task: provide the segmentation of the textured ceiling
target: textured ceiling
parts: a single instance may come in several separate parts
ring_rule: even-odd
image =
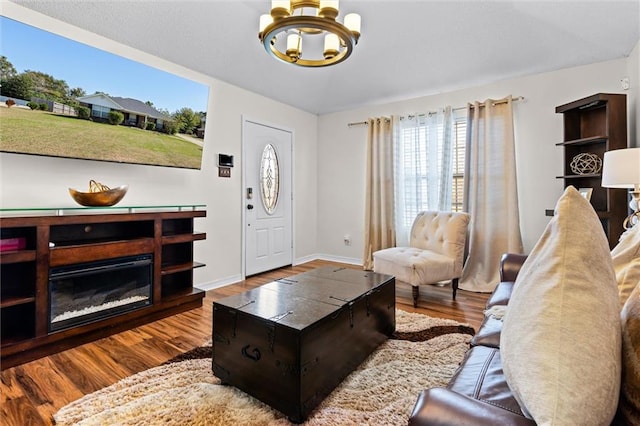
[[[362,37],[352,56],[345,62],[331,67],[315,69],[302,68],[278,62],[265,53],[257,37],[258,17],[270,9],[270,1],[204,0],[108,1],[96,0],[10,0],[15,3],[218,79],[313,113],[322,114],[372,104],[443,92],[509,78],[626,57],[640,39],[640,1],[565,1],[484,1],[474,0],[410,1],[390,0],[384,1],[344,0],[340,2],[341,15],[355,11],[362,16]]]

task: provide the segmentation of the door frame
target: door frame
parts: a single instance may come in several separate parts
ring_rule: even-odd
[[[241,240],[241,279],[246,280],[246,230],[247,226],[245,193],[247,182],[246,174],[245,151],[246,153],[245,127],[247,123],[251,123],[290,133],[291,135],[290,171],[291,184],[290,205],[291,227],[291,264],[294,265],[295,251],[295,227],[294,203],[295,181],[293,177],[294,168],[294,149],[295,133],[293,129],[288,128],[261,120],[256,120],[249,116],[241,114],[241,158],[242,174],[240,194],[241,222]]]

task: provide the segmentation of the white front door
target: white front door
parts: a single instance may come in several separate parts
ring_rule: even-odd
[[[292,264],[292,133],[278,128],[243,119],[243,186],[245,275],[247,276]]]

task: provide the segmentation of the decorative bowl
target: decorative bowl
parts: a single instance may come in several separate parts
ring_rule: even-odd
[[[128,185],[123,185],[118,187],[101,191],[89,192],[81,192],[69,187],[69,192],[73,199],[79,204],[83,206],[100,207],[112,206],[119,202],[125,195],[128,189]]]

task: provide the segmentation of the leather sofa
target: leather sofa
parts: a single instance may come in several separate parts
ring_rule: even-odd
[[[500,336],[502,321],[492,316],[486,316],[477,333],[471,341],[471,346],[457,371],[445,388],[434,388],[423,391],[419,396],[409,420],[409,426],[422,425],[488,425],[508,424],[513,425],[532,425],[536,424],[517,402],[509,388],[503,373],[500,355]],[[526,257],[525,255],[504,254],[500,262],[500,282],[487,302],[486,308],[490,309],[495,306],[507,305],[511,295],[516,277]]]

